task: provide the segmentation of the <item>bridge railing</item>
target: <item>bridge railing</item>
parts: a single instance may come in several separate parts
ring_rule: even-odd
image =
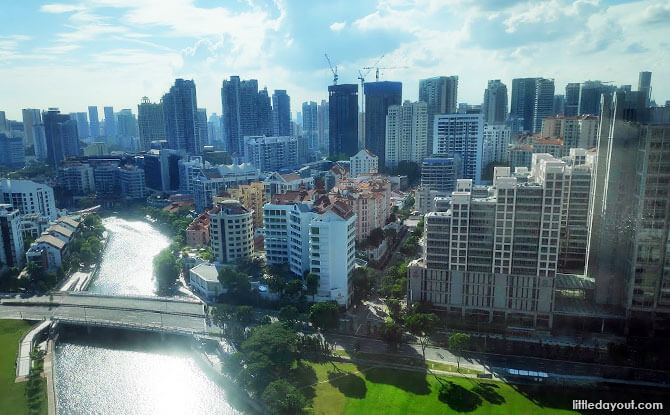
[[[88,326],[95,326],[113,328],[119,328],[134,329],[140,331],[147,331],[166,332],[178,334],[189,335],[203,334],[206,330],[197,331],[174,326],[168,326],[163,324],[143,323],[136,323],[114,320],[92,319],[84,319],[68,317],[63,317],[53,316],[52,320],[66,324],[70,324]]]

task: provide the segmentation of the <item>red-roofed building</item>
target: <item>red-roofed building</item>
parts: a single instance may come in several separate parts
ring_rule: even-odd
[[[210,220],[207,213],[203,213],[195,219],[191,223],[186,230],[186,245],[194,247],[207,245],[210,241],[210,231],[209,233]]]

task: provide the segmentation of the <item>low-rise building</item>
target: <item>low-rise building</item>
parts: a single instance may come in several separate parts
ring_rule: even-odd
[[[203,213],[193,220],[191,224],[187,228],[185,232],[187,245],[193,247],[209,245],[210,240],[210,235],[209,231],[210,221],[209,217],[207,213]]]
[[[26,253],[26,261],[35,263],[48,272],[54,272],[59,268],[62,263],[62,260],[67,250],[67,243],[60,239],[49,234],[44,234],[35,240]]]
[[[227,291],[218,280],[218,271],[215,265],[210,263],[201,263],[189,269],[190,284],[196,293],[208,301],[216,300],[217,297]]]
[[[355,177],[362,173],[378,173],[378,157],[370,151],[366,149],[362,149],[356,154],[350,158],[350,176]]]

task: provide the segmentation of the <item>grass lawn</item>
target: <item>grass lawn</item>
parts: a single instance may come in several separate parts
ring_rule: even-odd
[[[316,414],[433,414],[458,413],[481,414],[575,414],[569,407],[571,400],[553,398],[549,390],[532,395],[535,402],[513,387],[501,382],[445,376],[440,376],[439,382],[434,376],[425,373],[378,367],[359,366],[349,363],[338,363],[334,362],[318,363],[309,362],[296,370],[296,380],[307,397],[313,399],[313,407]],[[442,383],[447,386],[440,394]]]
[[[14,415],[29,414],[46,414],[46,382],[41,381],[42,396],[41,403],[30,408],[28,399],[26,395],[26,388],[29,382],[15,383],[15,364],[18,351],[19,342],[21,338],[30,328],[31,324],[25,321],[15,320],[0,320],[0,414],[10,414]]]
[[[461,367],[459,371],[457,365],[448,364],[439,362],[425,361],[423,359],[397,355],[374,353],[359,352],[352,356],[362,360],[368,360],[394,364],[421,367],[427,366],[431,369],[452,372],[457,372],[463,374],[479,374],[483,371]],[[352,355],[343,350],[335,350],[334,355],[351,357]]]

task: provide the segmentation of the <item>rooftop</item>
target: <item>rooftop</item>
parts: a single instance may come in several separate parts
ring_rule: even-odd
[[[36,242],[34,243],[45,243],[53,246],[60,250],[62,250],[65,246],[65,242],[51,235],[42,235],[34,241]]]
[[[190,271],[199,276],[202,280],[210,282],[218,282],[218,272],[214,264],[208,263],[201,263],[190,269],[192,270]]]
[[[66,228],[60,225],[56,224],[51,226],[47,229],[47,232],[55,232],[60,234],[70,239],[73,233],[73,232]]]
[[[58,219],[56,223],[61,222],[73,227],[76,228],[79,226],[80,222],[77,221],[70,217],[66,216],[65,216]]]

